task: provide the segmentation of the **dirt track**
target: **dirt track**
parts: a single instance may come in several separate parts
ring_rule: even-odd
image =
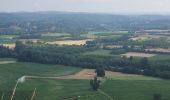
[[[83,69],[83,70],[79,72],[72,75],[65,76],[55,77],[48,77],[34,76],[26,76],[26,78],[33,79],[35,78],[36,80],[36,78],[41,79],[77,79],[86,80],[93,79],[95,75],[95,70],[93,69]],[[119,72],[106,71],[106,73],[105,77],[111,77],[116,76],[116,77],[124,75],[133,76],[130,74],[123,74]],[[98,79],[102,79],[104,78],[100,78]]]
[[[121,55],[123,56],[127,56],[128,57],[132,56],[141,57],[148,57],[146,58],[152,57],[157,55],[155,54],[143,53],[133,52],[129,52]]]

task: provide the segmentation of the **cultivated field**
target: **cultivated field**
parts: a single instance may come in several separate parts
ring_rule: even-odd
[[[87,41],[92,41],[92,39],[87,39],[83,40],[65,40],[59,41],[47,42],[47,44],[52,44],[65,45],[82,45],[86,44]]]
[[[15,48],[15,44],[14,43],[12,44],[1,44],[4,46],[12,49]]]
[[[140,57],[148,57],[146,58],[152,57],[157,55],[155,54],[144,53],[134,52],[128,52],[124,54],[122,54],[122,56],[131,57],[129,56]]]
[[[103,49],[99,50],[91,51],[83,53],[83,55],[97,56],[115,56],[109,53],[111,53],[111,50],[104,50]]]
[[[105,47],[113,49],[116,48],[122,48],[124,46],[120,45],[109,45]]]
[[[0,64],[9,64],[16,63],[16,61],[0,61]]]
[[[144,49],[147,51],[154,51],[161,52],[170,53],[170,48],[165,48],[167,49],[163,48],[152,48],[148,49]]]

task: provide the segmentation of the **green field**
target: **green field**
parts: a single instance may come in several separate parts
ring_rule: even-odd
[[[149,60],[153,62],[156,61],[163,62],[170,61],[170,55],[168,54],[159,54],[153,57],[149,58]]]
[[[42,36],[41,39],[42,40],[47,42],[48,41],[52,41],[61,40],[66,37],[70,37],[70,34],[64,33],[48,33],[40,35]]]
[[[110,54],[111,52],[111,50],[104,50],[103,49],[99,50],[91,51],[83,53],[83,55],[97,56],[120,56],[118,55],[114,55]]]
[[[102,87],[102,90],[111,96],[116,100],[152,100],[153,94],[157,93],[162,95],[162,100],[170,100],[170,94],[169,96],[170,90],[170,85],[169,87],[170,81],[162,80],[143,80],[137,79],[139,80],[106,80],[108,81],[104,83]]]
[[[17,37],[17,35],[0,35],[0,44],[6,44],[15,43],[15,40],[11,39],[12,38]]]
[[[101,31],[97,32],[92,32],[94,31],[90,32],[89,32],[85,34],[85,33],[80,35],[81,37],[90,38],[117,38],[123,35],[128,33],[128,31],[103,31],[99,32]]]
[[[15,43],[15,40],[4,39],[0,39],[0,44],[10,44]]]
[[[32,94],[35,88],[36,88],[36,93],[35,100],[75,100],[73,99],[68,99],[71,98],[77,97],[79,96],[78,100],[111,100],[108,98],[113,98],[113,100],[151,100],[154,93],[162,94],[163,100],[170,100],[170,94],[169,96],[170,90],[170,81],[166,80],[163,80],[155,78],[143,76],[133,75],[123,74],[119,73],[121,74],[116,74],[110,77],[107,77],[101,86],[99,91],[97,92],[90,90],[89,81],[90,80],[76,80],[70,79],[72,80],[50,79],[28,79],[23,83],[19,83],[14,98],[14,100],[30,100]],[[81,68],[74,67],[70,67],[59,65],[50,65],[31,63],[18,62],[14,64],[10,64],[0,65],[0,97],[4,92],[4,100],[9,100],[13,89],[18,78],[22,77],[23,75],[42,76],[63,76],[72,74],[77,72],[81,70]],[[16,60],[14,59],[8,58],[2,59],[1,57],[0,61],[11,60]]]
[[[0,61],[16,61],[16,59],[14,58],[0,58]]]

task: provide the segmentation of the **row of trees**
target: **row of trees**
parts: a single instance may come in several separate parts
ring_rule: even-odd
[[[0,57],[15,57],[15,52],[7,47],[5,47],[1,45],[0,46]]]

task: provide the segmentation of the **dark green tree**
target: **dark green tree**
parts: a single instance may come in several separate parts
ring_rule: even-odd
[[[100,85],[100,80],[97,79],[97,77],[94,77],[94,79],[91,79],[90,82],[91,89],[94,89],[92,90],[97,91]]]
[[[105,71],[103,67],[101,69],[100,67],[96,69],[95,72],[98,77],[104,77],[105,75]]]
[[[129,59],[131,62],[133,60],[133,56],[130,56]]]
[[[161,96],[162,98],[161,94],[154,94],[153,96],[153,100],[161,100]]]

